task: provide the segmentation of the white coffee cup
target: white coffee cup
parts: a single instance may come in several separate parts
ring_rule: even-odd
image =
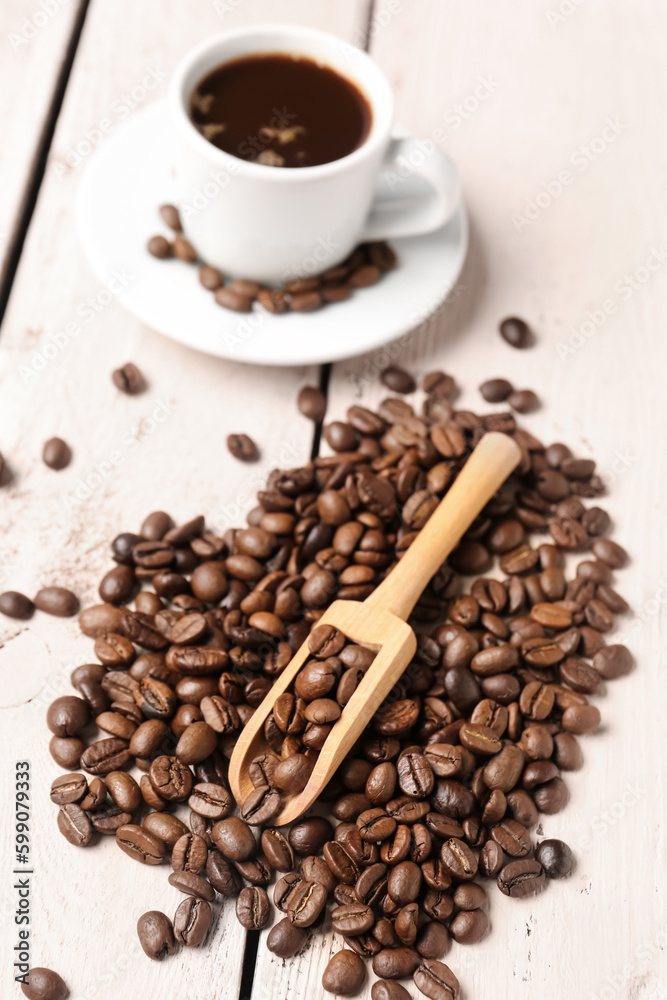
[[[203,260],[228,274],[274,284],[324,271],[342,261],[359,242],[401,237],[430,232],[444,225],[456,209],[461,192],[455,164],[431,141],[392,137],[394,110],[393,96],[387,79],[366,53],[323,31],[292,25],[266,24],[241,27],[209,39],[188,53],[175,70],[170,85],[169,100],[175,135],[174,167],[179,191],[179,206],[185,232]],[[249,54],[286,53],[304,56],[327,65],[355,84],[367,99],[373,115],[368,136],[359,148],[335,161],[303,168],[282,168],[250,162],[228,154],[209,142],[194,126],[188,114],[190,96],[199,82],[217,66]]]

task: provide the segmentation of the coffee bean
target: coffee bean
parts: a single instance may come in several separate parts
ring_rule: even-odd
[[[257,845],[251,830],[247,823],[238,817],[231,816],[217,822],[213,827],[211,835],[215,845],[223,855],[233,861],[245,861],[256,853]]]
[[[327,898],[326,888],[318,882],[312,882],[304,879],[300,879],[289,894],[287,901],[287,914],[292,923],[300,927],[309,927],[315,922],[324,908]]]
[[[70,737],[78,735],[86,726],[90,720],[90,708],[83,699],[73,696],[63,696],[54,700],[47,711],[46,722],[52,733],[59,737]]]
[[[501,378],[495,378],[482,383],[479,388],[481,394],[486,401],[492,403],[504,402],[513,391],[513,387],[511,383],[505,379]]]
[[[132,824],[127,824],[116,829],[116,841],[121,850],[130,857],[144,864],[154,865],[163,863],[166,853],[166,845],[158,837],[139,826]]]
[[[42,455],[44,463],[50,468],[58,471],[68,466],[71,460],[72,456],[70,447],[65,441],[58,437],[53,437],[45,442],[43,449]]]
[[[79,612],[79,600],[70,590],[57,586],[41,588],[34,599],[34,605],[39,610],[58,617],[71,617]]]
[[[456,915],[450,924],[449,929],[452,938],[460,944],[473,944],[480,940],[486,933],[489,927],[489,919],[482,909],[474,909],[468,911],[462,910]]]
[[[576,864],[574,856],[569,846],[562,841],[555,839],[541,841],[535,851],[535,858],[542,866],[547,878],[560,879],[570,875]]]
[[[227,446],[232,456],[241,461],[248,462],[256,461],[259,457],[259,453],[255,442],[247,434],[230,434],[227,438]]]
[[[160,235],[150,237],[147,243],[147,251],[153,256],[159,259],[166,259],[172,256],[173,251],[172,246],[164,236]]]
[[[112,380],[115,386],[122,392],[129,395],[141,393],[146,387],[144,376],[138,367],[133,362],[128,362],[112,372]]]
[[[201,285],[209,291],[215,291],[221,287],[224,283],[222,274],[218,269],[211,266],[206,265],[199,268],[198,274]]]
[[[90,843],[93,832],[89,817],[77,804],[73,802],[62,806],[58,814],[58,827],[65,838],[74,846],[85,847]]]
[[[297,400],[298,409],[304,416],[316,423],[323,420],[326,410],[326,398],[319,388],[308,386],[304,386],[299,392]]]
[[[441,859],[446,868],[452,876],[461,879],[473,878],[477,871],[477,861],[476,857],[468,845],[463,841],[457,838],[451,838],[443,843],[441,850]]]
[[[175,946],[172,923],[167,916],[159,911],[148,911],[140,916],[137,922],[137,931],[142,949],[148,957],[156,961],[160,961],[165,957],[174,953]]]
[[[263,928],[269,920],[270,914],[270,903],[266,892],[260,885],[243,888],[236,901],[236,915],[239,922],[245,928],[249,930],[258,930]]]
[[[196,947],[204,941],[211,925],[212,917],[211,907],[207,901],[193,896],[187,896],[179,905],[176,911],[173,922],[174,936],[179,943],[188,947]]]
[[[21,990],[28,1000],[64,1000],[69,995],[67,985],[60,975],[52,970],[41,967],[32,967],[28,972],[25,979],[21,984]]]
[[[543,887],[545,879],[545,873],[539,861],[530,859],[522,859],[508,864],[499,872],[497,883],[502,893],[519,899],[538,891]]]
[[[415,391],[416,385],[412,376],[402,368],[391,366],[382,371],[380,377],[383,384],[393,392],[404,394],[408,394]]]
[[[524,320],[516,317],[508,317],[501,322],[499,326],[500,334],[507,343],[516,348],[522,349],[531,345],[533,341],[533,337],[529,328]]]
[[[322,817],[314,816],[292,825],[289,834],[289,842],[295,853],[304,856],[319,853],[326,842],[332,840],[334,831],[330,822]]]
[[[187,263],[195,263],[197,260],[197,254],[192,244],[179,233],[177,233],[174,238],[172,244],[173,252],[176,257]]]
[[[331,913],[332,926],[335,932],[345,935],[354,936],[367,932],[374,926],[375,918],[371,907],[362,903],[353,903],[340,906],[333,909]]]
[[[454,1000],[459,994],[459,982],[447,965],[434,959],[424,959],[419,967],[414,971],[413,979],[418,989],[431,1000]]]
[[[20,592],[14,591],[8,591],[0,594],[0,613],[12,618],[19,619],[27,619],[33,616],[35,606],[31,600]]]
[[[233,800],[231,794],[222,786],[208,782],[200,782],[194,785],[188,800],[188,805],[193,812],[208,819],[218,820],[227,817],[233,808]]]
[[[341,950],[333,955],[329,961],[322,976],[322,986],[325,991],[342,996],[353,996],[360,992],[366,979],[366,969],[363,960],[351,951]]]
[[[182,227],[178,209],[173,204],[164,204],[159,207],[159,213],[162,219],[169,228],[178,233],[182,232]]]
[[[290,958],[297,954],[304,946],[308,938],[308,930],[294,926],[288,918],[283,918],[274,925],[268,935],[266,942],[267,948],[279,958]]]
[[[422,958],[417,951],[410,947],[400,947],[383,949],[374,956],[372,963],[373,971],[378,977],[391,980],[406,978],[414,973],[419,966]]]
[[[281,796],[277,790],[265,785],[256,787],[244,800],[241,810],[242,816],[247,823],[254,825],[264,825],[271,822],[277,815],[281,808]]]

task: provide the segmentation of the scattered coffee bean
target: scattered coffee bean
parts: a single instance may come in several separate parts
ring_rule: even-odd
[[[42,456],[45,464],[50,468],[59,471],[68,466],[72,457],[71,449],[65,441],[58,437],[53,437],[44,444]]]
[[[306,417],[316,423],[323,420],[326,410],[326,398],[319,388],[308,386],[304,386],[299,392],[297,400],[298,410]]]
[[[156,961],[160,961],[167,956],[174,953],[175,945],[172,923],[167,916],[159,911],[148,911],[137,920],[137,931],[142,949],[148,957]]]
[[[80,607],[78,598],[68,589],[57,586],[41,588],[34,599],[34,605],[39,610],[58,617],[70,617],[78,613]]]
[[[531,345],[533,338],[530,329],[524,320],[516,317],[510,317],[503,320],[499,326],[500,334],[507,343],[516,348],[522,349]]]
[[[149,238],[147,245],[147,249],[150,254],[155,257],[162,260],[167,259],[173,256],[173,249],[171,244],[163,235],[156,235]]]
[[[508,380],[501,378],[496,378],[486,381],[480,385],[480,393],[487,402],[494,403],[504,402],[513,392],[513,386]]]
[[[12,618],[19,619],[27,619],[33,616],[35,606],[31,600],[20,592],[14,591],[8,591],[0,594],[0,613]]]
[[[159,214],[167,226],[175,232],[180,233],[182,228],[179,211],[173,204],[164,204],[159,207]]]
[[[247,434],[230,434],[227,438],[227,445],[228,449],[233,456],[241,461],[248,462],[256,461],[259,457],[259,453],[255,442]]]
[[[360,992],[366,979],[366,968],[360,956],[351,951],[341,950],[333,955],[327,965],[322,977],[322,986],[325,991],[342,996],[353,996]]]
[[[540,404],[537,396],[534,391],[528,389],[523,390],[515,390],[506,398],[508,403],[513,409],[522,414],[531,412],[538,408]]]
[[[146,388],[145,380],[139,368],[133,362],[129,362],[112,372],[112,380],[115,386],[123,393],[133,395],[141,392]]]
[[[381,376],[381,380],[384,385],[393,392],[404,394],[412,393],[416,387],[415,381],[411,375],[403,369],[391,366],[382,371]]]
[[[22,993],[30,1000],[64,1000],[68,995],[68,989],[66,984],[59,974],[48,968],[32,967],[27,974],[26,981],[21,983]]]

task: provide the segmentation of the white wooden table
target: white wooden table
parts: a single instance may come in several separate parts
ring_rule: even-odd
[[[667,995],[667,850],[665,842],[665,604],[667,597],[665,486],[667,272],[665,7],[657,0],[498,0],[487,4],[434,0],[144,0],[70,0],[45,18],[37,1],[5,0],[0,11],[0,274],[11,291],[0,335],[0,445],[14,477],[1,491],[0,588],[33,592],[46,583],[68,584],[88,603],[108,562],[108,540],[120,530],[136,530],[145,513],[160,506],[181,520],[202,512],[220,529],[240,521],[264,473],[276,464],[293,465],[309,458],[313,431],[293,403],[299,386],[319,380],[319,370],[247,368],[193,354],[143,326],[105,296],[83,258],[74,228],[74,203],[83,165],[72,165],[71,150],[152,67],[168,72],[191,45],[221,29],[264,19],[314,24],[370,49],[396,90],[399,121],[418,136],[444,130],[442,144],[460,165],[473,230],[470,254],[454,297],[406,342],[332,368],[329,384],[329,415],[341,415],[352,399],[372,404],[382,396],[377,373],[393,358],[417,375],[438,366],[454,374],[464,388],[462,405],[480,405],[476,387],[483,378],[502,375],[538,390],[545,406],[524,423],[545,440],[565,440],[578,454],[595,456],[611,491],[605,503],[634,562],[618,578],[633,608],[620,627],[637,659],[636,672],[608,687],[600,733],[584,741],[586,767],[568,778],[572,801],[560,815],[542,819],[545,836],[563,836],[578,853],[577,873],[536,898],[517,902],[491,893],[492,934],[468,950],[454,944],[447,961],[460,977],[467,1000],[563,1000],[663,1000]],[[255,967],[228,901],[205,949],[186,950],[159,966],[144,959],[133,926],[148,907],[172,912],[179,898],[163,872],[134,865],[109,842],[76,853],[57,832],[47,789],[58,770],[48,755],[44,712],[51,698],[68,690],[70,669],[91,657],[90,645],[72,623],[37,614],[30,623],[0,621],[0,734],[2,809],[0,996],[14,996],[13,784],[15,760],[32,762],[32,963],[60,969],[77,1000],[168,996],[308,1000],[321,995],[321,969],[341,941],[318,933],[299,961],[277,961],[260,940]],[[510,312],[527,317],[539,338],[531,351],[514,352],[497,336],[497,321]],[[239,429],[254,435],[265,457],[252,475],[226,453],[223,436]],[[151,379],[148,393],[128,398],[112,390],[110,371],[131,358]],[[55,433],[73,443],[74,463],[57,476],[40,462],[42,443]],[[80,482],[101,469],[95,485],[79,503],[67,503]],[[82,318],[90,298],[101,307],[92,322]],[[122,458],[109,475],[107,461],[118,450]],[[78,334],[53,339],[73,323]],[[144,102],[164,96],[164,84]]]

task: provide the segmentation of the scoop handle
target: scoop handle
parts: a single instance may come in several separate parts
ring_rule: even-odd
[[[480,440],[445,496],[399,562],[385,579],[365,601],[366,606],[378,606],[390,611],[402,619],[407,620],[424,589],[480,512],[518,464],[522,456],[521,450],[513,438],[499,432],[489,432]]]

